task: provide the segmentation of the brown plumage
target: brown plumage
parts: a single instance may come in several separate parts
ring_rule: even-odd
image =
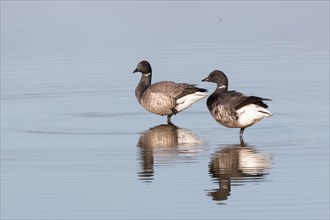
[[[207,96],[207,89],[199,88],[192,84],[182,83],[175,83],[171,81],[164,81],[153,84],[151,84],[152,70],[149,62],[145,61],[141,61],[137,66],[133,73],[137,72],[141,72],[142,74],[140,81],[135,90],[135,94],[139,102],[147,111],[160,115],[167,115],[168,123],[171,123],[170,117],[184,110],[199,100]]]

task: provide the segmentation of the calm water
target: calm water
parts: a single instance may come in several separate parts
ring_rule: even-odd
[[[220,219],[329,219],[329,42],[317,41],[298,42],[286,41],[261,41],[252,43],[243,41],[196,43],[170,44],[165,46],[161,44],[111,47],[56,47],[41,43],[27,48],[6,47],[2,49],[1,64],[1,219]],[[140,78],[139,74],[131,73],[142,58],[150,61],[154,71],[153,82],[164,80],[194,83],[213,92],[214,84],[200,82],[212,70],[221,69],[228,75],[230,88],[252,95],[256,95],[273,99],[269,104],[270,110],[274,115],[247,129],[244,134],[246,146],[239,146],[239,130],[225,128],[217,124],[209,114],[204,99],[172,118],[174,125],[166,125],[166,117],[150,114],[140,107],[134,95],[134,90]],[[69,36],[62,41],[72,40]]]
[[[18,218],[44,219],[51,218],[165,218],[196,218],[200,219],[217,218],[299,218],[327,218],[329,214],[329,96],[328,53],[326,44],[297,45],[264,44],[245,47],[219,47],[148,48],[154,70],[154,81],[165,79],[195,83],[212,91],[215,85],[199,82],[214,68],[222,68],[229,76],[231,88],[274,99],[269,104],[273,116],[246,130],[245,137],[247,144],[244,148],[239,146],[238,130],[221,127],[209,116],[204,99],[173,118],[174,126],[164,125],[166,118],[148,113],[140,107],[134,96],[134,88],[141,76],[131,74],[139,59],[127,52],[112,57],[105,51],[82,51],[79,57],[68,52],[67,57],[63,57],[60,51],[35,51],[32,57],[14,53],[5,57],[2,68],[1,125],[1,215],[3,219]],[[176,57],[164,59],[174,52]]]

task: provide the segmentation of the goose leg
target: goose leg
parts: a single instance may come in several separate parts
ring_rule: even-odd
[[[168,115],[167,118],[167,122],[168,124],[172,124],[171,120],[171,116],[173,115]]]
[[[241,128],[240,131],[240,144],[243,145],[244,145],[243,135],[244,131],[245,128]]]

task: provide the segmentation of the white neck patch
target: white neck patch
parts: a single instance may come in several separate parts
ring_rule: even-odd
[[[226,86],[222,84],[223,85],[220,85],[216,88],[219,89],[226,88]]]
[[[144,74],[144,76],[150,76],[151,74],[152,73],[148,73]]]

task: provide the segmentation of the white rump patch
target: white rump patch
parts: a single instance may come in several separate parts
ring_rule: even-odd
[[[252,125],[261,120],[264,118],[266,118],[272,116],[272,113],[267,110],[267,109],[257,105],[253,104],[249,104],[237,110],[238,122],[239,125],[243,127],[247,127]]]
[[[206,92],[195,92],[197,93],[190,94],[182,97],[176,101],[176,105],[177,104],[175,108],[177,112],[178,111],[179,112],[184,110],[190,106],[194,103],[203,98],[207,96],[209,94]]]

